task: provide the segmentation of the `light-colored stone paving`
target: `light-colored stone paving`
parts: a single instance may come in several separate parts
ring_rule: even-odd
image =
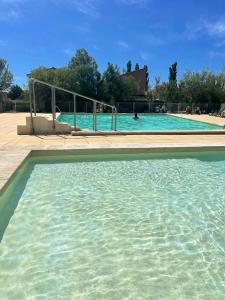
[[[223,126],[225,125],[225,118],[212,116],[206,114],[202,115],[198,115],[184,114],[173,114],[173,115],[188,119],[199,121],[200,121],[204,122],[218,125]]]
[[[187,147],[210,146],[225,146],[225,135],[137,135],[125,136],[73,136],[68,135],[34,136],[18,136],[16,129],[19,124],[25,124],[25,117],[29,114],[25,113],[4,113],[0,115],[0,189],[2,188],[11,176],[31,150],[45,150],[78,149],[91,149],[114,148],[146,148]],[[215,124],[221,125],[225,124],[225,119],[221,118],[204,115],[180,115],[183,117]]]

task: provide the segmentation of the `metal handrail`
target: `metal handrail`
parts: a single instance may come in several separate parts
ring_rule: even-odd
[[[116,130],[117,122],[116,118],[117,114],[117,110],[115,105],[111,105],[102,101],[97,100],[89,97],[57,86],[37,79],[30,77],[28,82],[32,83],[32,88],[33,102],[32,104],[32,99],[30,96],[30,105],[32,129],[32,133],[34,133],[33,119],[33,115],[32,108],[33,106],[35,109],[34,113],[36,117],[36,111],[35,83],[39,83],[46,86],[50,87],[52,92],[52,107],[53,129],[55,129],[56,109],[57,108],[60,112],[61,114],[61,111],[57,105],[56,107],[56,100],[55,89],[60,90],[73,95],[74,101],[74,129],[76,129],[76,113],[77,115],[76,106],[76,96],[86,99],[92,102],[93,102],[93,130],[95,131],[97,130],[96,121],[96,104],[98,103],[104,106],[109,107],[111,108],[112,112],[112,130]],[[29,86],[31,85],[30,83]],[[30,94],[31,96],[31,91]]]
[[[34,82],[33,83],[37,82],[38,83],[54,88],[68,93],[74,95],[78,96],[82,98],[86,98],[86,99],[91,101],[94,102],[101,104],[105,106],[107,106],[113,109],[115,109],[115,106],[109,104],[102,101],[97,100],[81,94],[74,92],[73,91],[62,88],[55,85],[50,84],[45,82],[31,77],[30,80]]]
[[[56,104],[55,108],[61,113],[62,113],[62,112],[58,106]]]

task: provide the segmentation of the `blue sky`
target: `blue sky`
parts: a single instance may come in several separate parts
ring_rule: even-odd
[[[178,61],[178,75],[182,76],[183,72],[187,70],[197,71],[207,67],[214,71],[220,71],[225,64],[225,0],[219,0],[175,0],[168,1],[150,0],[8,0],[0,0],[0,57],[6,58],[14,75],[14,82],[21,85],[26,83],[26,75],[33,68],[40,66],[57,67],[66,65],[75,52],[77,48],[86,48],[91,55],[96,59],[100,71],[104,70],[108,61],[118,64],[122,69],[130,58],[134,65],[137,61],[141,65],[148,64],[150,71],[150,82],[154,84],[154,77],[159,76],[165,81],[168,76],[168,68],[173,62]]]

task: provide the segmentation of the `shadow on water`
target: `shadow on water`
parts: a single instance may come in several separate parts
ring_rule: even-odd
[[[30,163],[26,163],[18,169],[6,188],[0,195],[0,242],[1,242],[5,231],[10,221],[11,217],[12,217],[26,186],[28,180],[33,170],[34,166],[35,165]]]

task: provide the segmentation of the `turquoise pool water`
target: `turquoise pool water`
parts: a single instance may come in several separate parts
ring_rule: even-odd
[[[9,223],[0,244],[0,298],[5,300],[42,299],[135,299],[173,300],[193,299],[216,300],[225,299],[225,153],[208,153],[160,154],[77,156],[52,158],[48,157],[33,158],[16,181],[1,198],[0,223],[1,230]],[[16,206],[15,213],[11,215]]]
[[[219,126],[197,121],[189,120],[182,118],[165,114],[139,114],[140,120],[133,120],[133,114],[117,114],[117,130],[211,130],[222,129],[222,126]],[[93,114],[77,114],[77,125],[82,129],[93,129]],[[111,130],[111,114],[97,114],[97,130]],[[74,126],[74,114],[62,114],[57,118],[61,122],[66,122],[73,126]]]

